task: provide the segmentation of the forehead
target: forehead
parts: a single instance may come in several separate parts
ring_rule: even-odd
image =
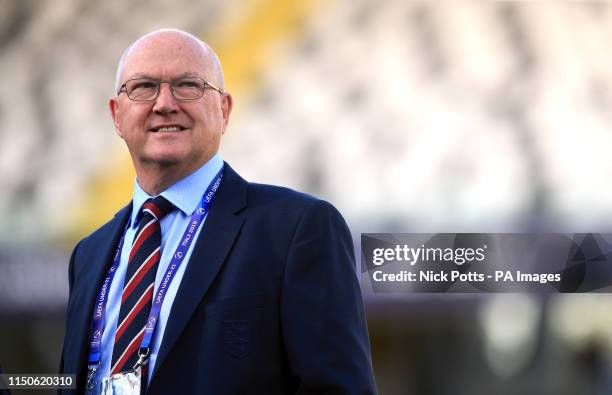
[[[122,70],[122,81],[136,75],[146,75],[159,78],[170,78],[188,73],[207,77],[210,62],[203,46],[192,40],[178,35],[162,35],[150,37],[135,44],[129,51]]]

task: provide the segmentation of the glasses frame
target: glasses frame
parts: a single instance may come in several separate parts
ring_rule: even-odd
[[[136,78],[132,78],[125,81],[117,92],[118,97],[123,91],[129,99],[133,101],[142,102],[153,101],[157,99],[161,90],[161,85],[165,83],[169,84],[171,93],[174,99],[180,101],[188,101],[197,100],[203,97],[204,89],[202,90],[202,94],[198,97],[186,99],[184,98],[177,98],[174,89],[173,82],[188,78],[200,80],[204,88],[208,87],[209,88],[216,91],[222,95],[224,94],[224,91],[211,83],[199,77],[181,77],[170,80],[160,80],[153,78],[141,77]],[[143,80],[158,81],[158,87],[155,96],[149,99],[134,99],[129,96],[127,90],[127,84],[131,81],[136,80]]]

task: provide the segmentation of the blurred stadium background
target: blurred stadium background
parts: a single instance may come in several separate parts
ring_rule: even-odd
[[[358,245],[360,232],[511,232],[534,231],[576,232],[611,231],[612,217],[612,2],[561,1],[245,0],[172,1],[0,0],[0,190],[0,365],[8,373],[55,372],[62,342],[68,256],[76,241],[101,224],[130,199],[134,174],[127,152],[114,132],[106,104],[113,88],[115,65],[124,48],[139,36],[159,27],[188,29],[217,49],[225,68],[227,89],[235,95],[235,110],[222,149],[222,156],[248,180],[291,186],[334,202],[345,216]],[[600,394],[612,392],[612,298],[606,294],[537,297],[528,295],[377,295],[364,283],[375,371],[380,394]]]

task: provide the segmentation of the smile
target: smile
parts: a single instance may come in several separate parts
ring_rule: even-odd
[[[173,125],[169,126],[160,126],[149,129],[153,132],[176,132],[181,131],[186,129],[186,128],[179,125]]]

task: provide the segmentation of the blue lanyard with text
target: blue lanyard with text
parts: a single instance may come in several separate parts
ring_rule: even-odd
[[[161,310],[162,304],[168,289],[190,246],[196,233],[209,210],[216,192],[221,182],[223,171],[222,167],[206,190],[199,206],[192,215],[191,219],[171,260],[167,270],[152,301],[152,305],[145,329],[139,352],[139,360],[137,364],[141,364],[148,357],[150,345]],[[114,259],[96,299],[92,323],[92,331],[88,364],[88,384],[99,366],[101,357],[101,340],[104,327],[104,322],[108,290],[113,280],[116,270],[119,265],[121,252],[124,243],[125,235],[125,230],[119,243]]]

